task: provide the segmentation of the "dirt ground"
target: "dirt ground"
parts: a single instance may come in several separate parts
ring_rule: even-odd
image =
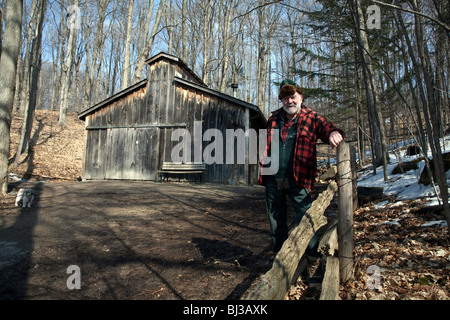
[[[167,299],[240,299],[259,276],[271,268],[271,249],[267,218],[265,210],[263,188],[201,184],[119,181],[90,181],[84,182],[50,182],[22,184],[3,198],[0,216],[0,299]],[[32,187],[35,192],[35,199],[31,208],[22,209],[14,206],[16,192],[18,187]],[[68,267],[74,265],[80,268],[81,289],[68,289],[67,282],[73,271],[67,272]]]
[[[17,168],[14,163],[22,119],[18,114],[13,119],[11,135],[10,174],[12,192],[0,196],[0,300],[33,299],[81,300],[85,299],[156,300],[206,299],[227,300],[241,299],[258,281],[259,277],[272,267],[272,255],[263,187],[228,186],[224,185],[119,181],[76,182],[82,171],[84,124],[72,113],[68,115],[68,124],[65,128],[57,125],[58,112],[37,110],[29,151],[21,156]],[[424,210],[422,198],[380,209],[369,203],[354,213],[355,270],[353,279],[340,288],[340,300],[390,299],[395,300],[449,300],[450,294],[449,251],[448,228],[443,226],[422,227],[424,223],[444,219],[435,209]],[[18,189],[24,187],[32,187],[37,195],[32,207],[23,209],[13,206]],[[286,300],[302,300],[318,299],[316,292],[311,292],[300,279],[289,291]],[[368,270],[369,266],[379,266],[381,270],[381,285],[376,291],[367,288]],[[81,289],[68,290],[67,283],[75,274],[66,270],[71,266],[79,266]],[[21,183],[20,179],[47,181]]]
[[[29,149],[20,158],[17,167],[14,163],[23,118],[17,113],[12,120],[10,164],[9,168],[11,192],[0,197],[0,299],[52,299],[67,300],[100,299],[142,300],[199,299],[234,300],[241,299],[262,274],[271,269],[273,257],[264,198],[264,188],[256,186],[248,187],[205,184],[116,181],[76,181],[82,174],[82,164],[85,124],[78,120],[75,113],[68,113],[66,127],[58,126],[58,111],[36,110]],[[14,206],[15,197],[19,188],[32,187],[37,195],[32,207],[23,209]],[[78,265],[81,275],[81,289],[68,289],[67,282],[75,274],[67,268]]]

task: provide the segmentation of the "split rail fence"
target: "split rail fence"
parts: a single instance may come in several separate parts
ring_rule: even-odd
[[[301,221],[292,231],[275,258],[271,269],[263,275],[259,282],[247,296],[246,300],[282,300],[299,275],[306,267],[305,259],[301,260],[310,241],[317,231],[328,224],[328,228],[321,237],[319,243],[319,251],[326,256],[326,265],[324,277],[322,283],[320,300],[339,300],[339,285],[345,283],[351,278],[353,269],[353,213],[357,206],[356,165],[355,149],[344,141],[337,147],[337,172],[336,181],[331,181],[326,190],[319,195]],[[338,209],[337,218],[329,223],[324,213],[332,200],[336,192],[338,192]]]

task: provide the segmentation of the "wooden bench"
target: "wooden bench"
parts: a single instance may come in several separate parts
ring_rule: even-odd
[[[194,174],[195,183],[197,180],[197,176],[200,176],[200,182],[201,180],[201,174],[206,170],[206,164],[202,163],[181,163],[163,162],[161,169],[158,171],[161,182],[163,177],[168,181],[169,174],[174,174],[178,175],[183,174],[183,175],[190,174]]]

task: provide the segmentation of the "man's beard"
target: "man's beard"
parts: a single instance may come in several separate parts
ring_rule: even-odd
[[[296,103],[293,103],[286,106],[283,106],[284,111],[288,114],[293,115],[297,114],[300,109],[300,106],[295,104]],[[294,107],[296,108],[293,108]]]

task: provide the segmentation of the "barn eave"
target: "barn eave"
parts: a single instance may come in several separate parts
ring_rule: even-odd
[[[84,121],[87,115],[88,115],[102,108],[107,105],[111,104],[113,102],[118,100],[147,85],[148,79],[144,79],[134,84],[102,101],[82,111],[77,115],[79,119]]]
[[[264,115],[261,111],[257,106],[247,102],[213,89],[196,84],[192,82],[175,76],[173,81],[184,86],[189,87],[208,94],[212,95],[230,102],[234,104],[248,109],[256,113],[256,117],[258,117],[265,126],[267,120]]]

